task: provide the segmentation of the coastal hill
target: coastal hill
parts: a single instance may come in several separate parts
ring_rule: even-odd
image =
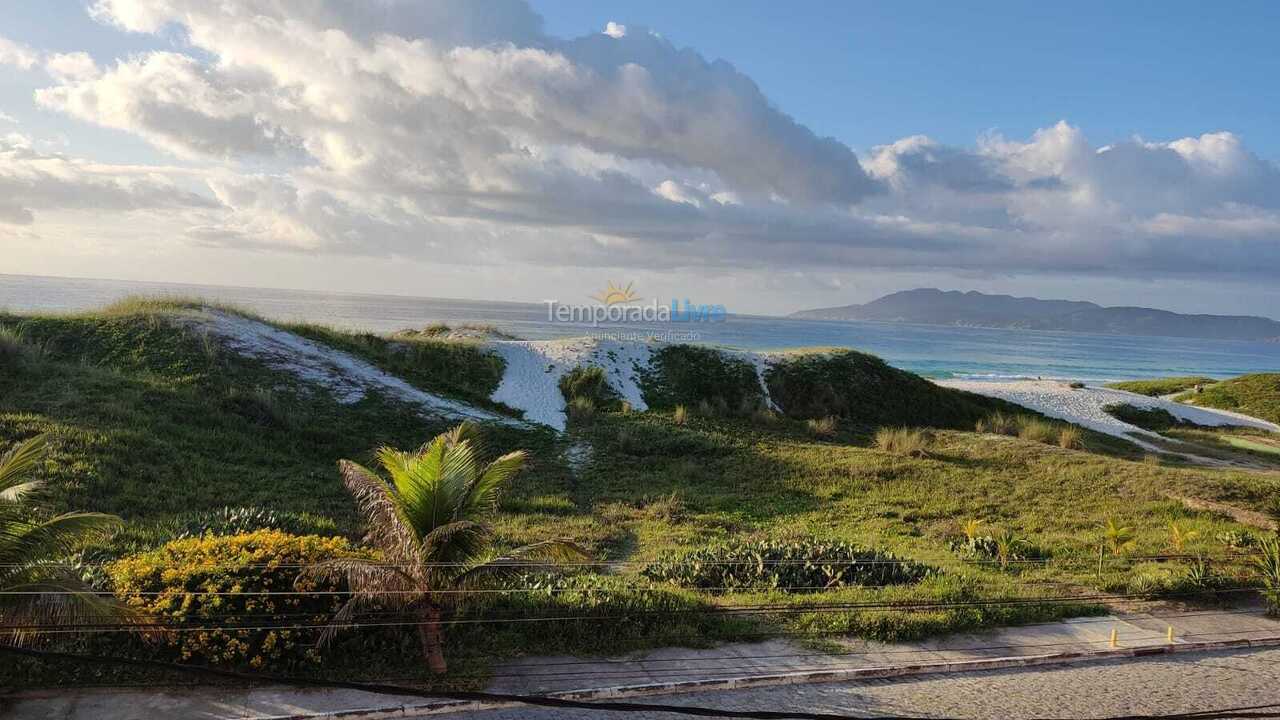
[[[915,289],[890,294],[866,304],[798,311],[789,317],[805,319],[875,321],[957,326],[1084,332],[1106,334],[1248,340],[1280,340],[1280,322],[1257,316],[1192,315],[1141,307],[1104,307],[1091,302],[1041,299],[933,289]]]

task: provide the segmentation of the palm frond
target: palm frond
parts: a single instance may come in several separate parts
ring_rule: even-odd
[[[558,571],[560,563],[586,561],[590,559],[590,555],[580,546],[568,540],[548,540],[515,548],[507,553],[475,564],[455,577],[454,585],[462,589],[484,585],[506,576],[515,575],[531,571]]]
[[[372,471],[354,462],[343,460],[338,465],[345,486],[355,499],[358,510],[368,524],[370,541],[398,562],[414,562],[417,558],[418,543],[409,519],[402,510],[400,504],[385,480]]]
[[[31,438],[12,447],[0,458],[0,494],[22,484],[31,484],[22,480],[46,455],[48,448],[47,436],[43,434]]]
[[[456,513],[460,517],[476,514],[487,514],[497,511],[501,492],[509,480],[517,474],[524,466],[528,456],[524,451],[515,451],[502,456],[488,464],[483,471],[469,485]]]

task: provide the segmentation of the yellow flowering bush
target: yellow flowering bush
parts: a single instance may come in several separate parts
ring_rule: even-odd
[[[164,624],[167,628],[156,635],[175,660],[256,669],[288,669],[318,661],[315,643],[321,629],[346,599],[344,583],[337,581],[298,580],[304,566],[330,559],[360,555],[344,538],[292,535],[276,530],[262,530],[250,533],[174,540],[155,550],[120,560],[108,568],[118,598],[149,616],[152,622]],[[309,626],[293,630],[280,626]],[[323,594],[297,594],[312,591]]]

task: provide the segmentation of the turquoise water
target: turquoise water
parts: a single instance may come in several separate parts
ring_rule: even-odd
[[[820,346],[846,346],[873,353],[898,367],[933,377],[960,377],[998,380],[1019,377],[1042,377],[1099,381],[1190,374],[1227,377],[1253,372],[1280,372],[1280,343],[1101,335],[852,322],[818,321],[735,315],[720,323],[592,325],[550,322],[544,305],[280,290],[0,275],[0,308],[12,311],[63,312],[90,309],[131,294],[167,294],[196,295],[235,304],[274,319],[307,321],[348,328],[387,331],[425,326],[433,322],[483,322],[526,339],[547,339],[599,333],[631,335],[678,333],[674,338],[754,350]]]

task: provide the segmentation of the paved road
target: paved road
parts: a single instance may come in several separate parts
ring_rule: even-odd
[[[1024,718],[1093,718],[1118,715],[1187,712],[1234,706],[1280,703],[1280,649],[1257,649],[1157,657],[1072,666],[1036,668],[902,679],[770,688],[652,698],[652,702],[742,710],[797,710],[865,716],[887,715],[1005,720]],[[621,720],[675,720],[689,717],[670,713],[625,713],[521,708],[467,714],[465,720],[579,720],[606,718]]]

